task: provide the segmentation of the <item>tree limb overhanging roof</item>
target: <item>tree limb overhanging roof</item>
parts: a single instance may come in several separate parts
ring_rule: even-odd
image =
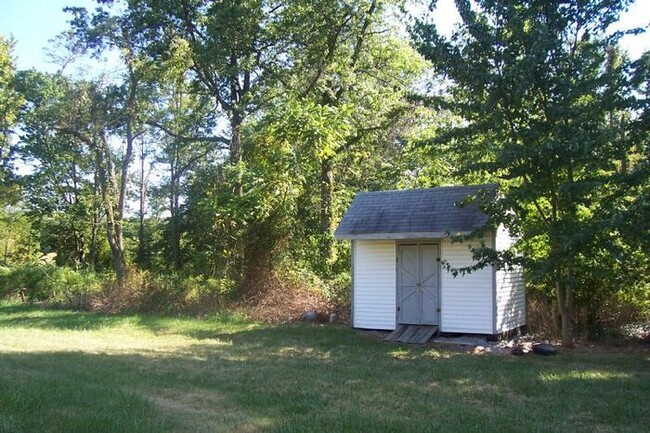
[[[493,200],[496,193],[496,184],[460,186],[451,186],[426,189],[397,190],[369,192],[360,192],[355,197],[335,232],[336,239],[395,239],[438,238],[453,235],[466,235],[485,226],[488,221],[488,215],[478,206],[483,194],[486,199]]]

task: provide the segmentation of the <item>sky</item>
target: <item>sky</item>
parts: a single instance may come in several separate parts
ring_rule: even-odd
[[[16,40],[16,45],[13,52],[16,61],[17,69],[24,69],[35,68],[43,71],[54,72],[58,71],[58,66],[48,60],[44,49],[51,45],[49,41],[69,28],[70,13],[63,12],[63,7],[85,7],[92,11],[96,6],[96,0],[0,0],[0,34],[7,36],[13,35]],[[96,63],[92,67],[96,68],[98,73],[104,68]]]
[[[77,6],[94,9],[96,2],[92,0],[0,0],[0,34],[6,36],[13,35],[17,41],[14,53],[18,69],[34,68],[45,71],[54,72],[59,68],[48,60],[44,51],[48,41],[68,28],[69,15],[61,10],[66,6]],[[622,18],[619,24],[619,28],[629,28],[647,25],[650,21],[650,0],[637,0]],[[438,12],[434,16],[440,29],[448,34],[458,19],[458,15],[453,6],[453,0],[438,0]],[[622,41],[623,47],[628,50],[630,57],[634,59],[638,58],[643,51],[650,50],[650,34],[636,36],[626,36]],[[101,72],[103,67],[97,64],[84,66],[86,68],[96,68],[96,72]]]

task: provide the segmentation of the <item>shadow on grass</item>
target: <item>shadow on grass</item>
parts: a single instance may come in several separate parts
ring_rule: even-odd
[[[258,346],[263,346],[281,338],[291,345],[313,343],[320,348],[333,343],[346,345],[346,339],[352,339],[355,345],[377,344],[373,338],[361,338],[348,326],[299,324],[269,325],[256,324],[238,314],[227,311],[219,312],[200,320],[196,318],[160,316],[148,314],[108,314],[49,308],[33,305],[11,305],[0,303],[0,328],[30,328],[46,330],[94,330],[115,328],[123,326],[144,330],[158,336],[179,335],[199,340],[215,339],[232,341],[235,345],[251,339]]]
[[[240,327],[253,324],[241,316],[227,311],[220,312],[203,320],[198,320],[187,317],[173,317],[131,313],[111,314],[88,312],[83,312],[24,304],[18,305],[0,303],[0,328],[36,328],[46,330],[94,330],[128,325],[162,335],[174,333],[198,339],[213,338],[215,334],[231,327]]]
[[[344,342],[341,335],[322,333],[317,329],[306,339],[305,329],[292,328],[278,336],[279,330],[255,330],[232,334],[234,345],[217,347],[198,343],[179,353],[151,354],[98,354],[70,352],[0,354],[0,431],[132,432],[201,431],[324,432],[522,431],[611,430],[633,431],[650,423],[648,411],[650,379],[641,362],[616,374],[574,374],[575,360],[512,359],[463,355],[436,358],[426,349],[395,350],[393,346],[369,342],[353,334]],[[610,369],[614,366],[602,359],[589,368]]]
[[[90,330],[113,326],[117,325],[124,320],[123,316],[97,314],[93,313],[82,313],[66,310],[50,309],[46,309],[33,306],[18,307],[14,306],[0,306],[0,327],[8,328],[19,327],[37,328],[55,330],[64,330],[85,329]]]
[[[111,353],[87,353],[79,351],[38,352],[38,343],[26,341],[20,353],[0,353],[0,431],[111,431],[120,432],[210,431],[311,432],[536,431],[606,430],[638,431],[640,426],[650,425],[650,370],[645,355],[597,355],[565,353],[553,358],[480,356],[389,344],[362,335],[346,327],[298,325],[257,326],[233,316],[196,320],[133,315],[106,315],[20,306],[0,306],[0,327],[9,334],[13,328],[32,327],[52,331],[52,338],[62,339],[56,330],[113,328],[125,324],[150,331],[154,336],[135,336],[155,350],[126,354],[118,347]],[[194,338],[166,352],[155,351],[169,333]]]

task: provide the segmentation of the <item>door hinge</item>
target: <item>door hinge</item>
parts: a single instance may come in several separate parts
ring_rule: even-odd
[[[397,306],[396,309],[398,311],[400,311],[400,306]]]
[[[441,312],[441,308],[439,306],[437,309],[437,312]]]
[[[440,256],[439,258],[438,256],[436,259],[437,262],[440,262],[441,260]]]

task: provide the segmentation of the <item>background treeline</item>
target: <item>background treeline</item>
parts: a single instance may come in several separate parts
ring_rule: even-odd
[[[89,308],[176,311],[207,310],[269,290],[319,292],[328,308],[345,308],[349,292],[349,245],[334,241],[332,232],[356,191],[487,182],[500,183],[500,200],[489,209],[493,223],[505,222],[522,240],[515,250],[502,255],[482,248],[474,251],[481,264],[526,264],[535,327],[554,333],[561,322],[565,343],[578,331],[595,334],[646,318],[649,311],[650,179],[648,175],[648,86],[650,54],[632,62],[616,45],[622,34],[608,31],[629,2],[565,1],[559,8],[542,1],[515,2],[503,1],[456,2],[463,21],[450,39],[440,34],[422,5],[404,13],[400,1],[214,1],[103,0],[94,11],[70,7],[70,29],[55,41],[59,73],[14,70],[11,40],[0,40],[0,234],[2,295]],[[74,71],[78,60],[111,57],[117,72],[94,78]]]

